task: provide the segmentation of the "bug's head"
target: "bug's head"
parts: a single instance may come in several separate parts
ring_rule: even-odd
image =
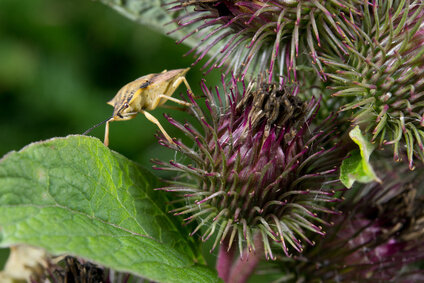
[[[121,104],[116,104],[114,105],[114,109],[112,117],[113,117],[112,120],[115,121],[129,120],[133,118],[137,115],[138,112],[134,110],[128,102],[125,102]]]

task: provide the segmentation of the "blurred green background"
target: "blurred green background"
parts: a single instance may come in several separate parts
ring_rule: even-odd
[[[123,85],[143,75],[190,66],[193,61],[192,56],[182,57],[190,49],[183,45],[176,45],[174,40],[131,21],[99,2],[88,0],[0,0],[0,157],[12,150],[18,150],[29,143],[54,137],[82,133],[87,129],[111,115],[112,107],[106,104]],[[125,122],[116,122],[111,124],[110,147],[148,168],[151,166],[149,160],[153,157],[166,160],[174,157],[173,153],[158,145],[154,135],[157,131],[156,126],[140,115],[135,119]],[[179,136],[178,131],[165,121],[162,115],[164,111],[183,120],[187,114],[181,111],[158,109],[152,112],[162,123],[171,136]],[[196,94],[200,92],[199,83],[202,75],[197,66],[188,73],[187,78]],[[89,134],[103,139],[104,126],[94,130]],[[216,73],[208,77],[209,84],[218,78]],[[180,87],[177,92],[185,92],[185,87]],[[1,250],[3,255],[8,250]]]
[[[147,27],[138,25],[99,2],[87,0],[1,0],[0,5],[0,151],[1,156],[11,150],[17,150],[31,142],[71,134],[80,134],[93,125],[107,118],[112,112],[112,107],[106,104],[123,85],[143,75],[190,66],[193,61],[191,56],[181,56],[190,49],[183,45],[176,45],[174,40],[153,31]],[[111,148],[145,165],[152,156],[159,157],[163,148],[157,146],[153,135],[157,130],[156,126],[140,115],[136,119],[125,122],[116,122],[111,124]],[[197,66],[188,73],[187,78],[196,93],[202,74]],[[159,118],[171,135],[179,135],[177,131],[163,119],[161,109],[152,113]],[[103,139],[104,126],[95,130],[90,134]],[[174,116],[186,114],[181,112],[165,109]],[[177,92],[185,92],[185,87],[180,87]]]

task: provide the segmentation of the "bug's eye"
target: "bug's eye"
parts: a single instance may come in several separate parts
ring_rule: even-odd
[[[123,107],[124,105],[124,108],[128,108],[129,106],[129,104],[128,103],[124,103]]]

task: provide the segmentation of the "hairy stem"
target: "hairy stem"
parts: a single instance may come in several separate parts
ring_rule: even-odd
[[[264,248],[262,238],[259,233],[255,235],[254,240],[255,250],[251,252],[246,248],[243,252],[243,256],[238,259],[231,271],[228,282],[235,283],[243,283],[247,282],[247,281],[254,271],[256,267],[262,258],[264,253]]]
[[[216,267],[218,274],[219,277],[225,282],[231,282],[229,281],[228,281],[233,260],[234,256],[234,251],[235,253],[234,246],[229,249],[228,248],[228,241],[224,240],[220,246],[217,260]]]

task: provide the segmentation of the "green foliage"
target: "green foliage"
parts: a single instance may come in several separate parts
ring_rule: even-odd
[[[370,162],[370,157],[372,153],[375,148],[375,145],[368,141],[366,137],[362,135],[360,128],[357,126],[349,132],[349,135],[354,142],[358,145],[359,149],[351,151],[349,157],[344,160],[340,168],[340,180],[347,188],[351,188],[355,181],[362,183],[368,183],[374,181],[381,182],[375,173]]]
[[[188,233],[168,211],[167,200],[162,193],[152,190],[160,185],[156,178],[138,165],[104,146],[98,139],[81,136],[70,136],[32,144],[20,151],[8,154],[0,161],[0,208],[1,246],[7,246],[23,243],[42,247],[54,254],[67,253],[86,258],[117,270],[128,271],[152,280],[163,282],[214,282],[218,280],[214,272],[196,263],[199,253],[192,238],[187,237]]]

